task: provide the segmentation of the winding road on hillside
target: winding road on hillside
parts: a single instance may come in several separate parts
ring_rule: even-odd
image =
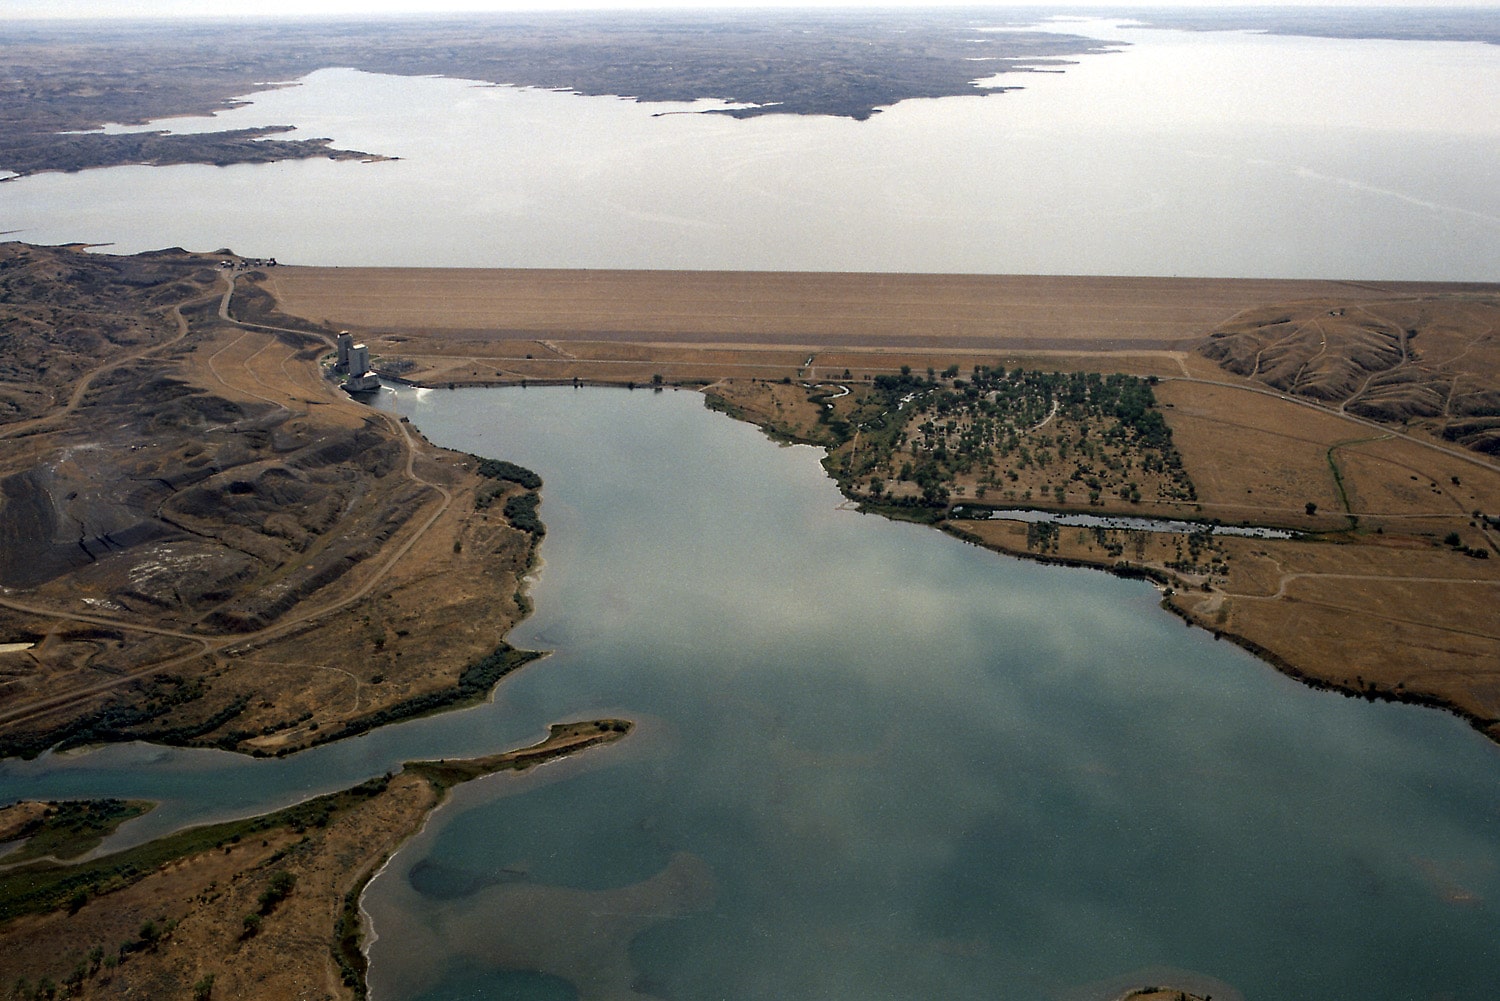
[[[365,409],[400,436],[405,454],[403,476],[412,483],[435,492],[440,501],[430,514],[396,546],[357,589],[327,604],[291,614],[275,624],[250,633],[216,636],[158,627],[104,615],[63,611],[16,601],[9,597],[6,589],[0,589],[0,606],[44,617],[181,639],[198,644],[194,650],[156,661],[117,676],[0,713],[0,723],[20,722],[80,702],[148,675],[221,651],[231,656],[277,638],[362,600],[379,585],[452,505],[453,496],[444,486],[426,479],[415,470],[417,446],[405,422],[382,410]],[[181,341],[189,329],[180,307],[204,302],[210,297],[200,297],[171,309],[180,324],[177,337],[98,367],[85,374],[62,411],[25,423],[29,425],[60,419],[76,409],[93,380],[102,373]],[[248,332],[285,333],[317,337],[333,348],[331,340],[320,333],[235,320],[230,311],[235,287],[235,271],[224,272],[225,288],[220,299],[219,318]],[[285,404],[229,383],[212,363],[228,346],[209,359],[207,369],[228,389],[244,392],[285,409]],[[360,406],[329,385],[325,401],[348,406]],[[246,374],[251,380],[260,381],[247,367]]]

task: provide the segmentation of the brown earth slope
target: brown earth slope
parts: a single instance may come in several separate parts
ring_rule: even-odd
[[[351,401],[319,373],[326,340],[312,332],[246,327],[228,320],[230,275],[212,258],[175,252],[124,259],[5,243],[0,246],[0,310],[17,334],[0,394],[15,402],[0,430],[0,642],[34,642],[31,649],[0,653],[0,750],[31,754],[56,741],[142,737],[270,752],[299,747],[456,699],[481,697],[496,677],[525,658],[495,651],[520,612],[519,579],[529,565],[535,536],[511,527],[493,506],[479,510],[478,497],[521,487],[482,479],[472,458],[434,450],[395,418]]]
[[[1397,298],[1310,300],[1248,311],[1215,328],[1202,352],[1229,371],[1290,394],[1305,397],[1371,420],[1423,430],[1478,451],[1500,455],[1500,390],[1493,377],[1500,369],[1500,302],[1481,296],[1427,293]]]

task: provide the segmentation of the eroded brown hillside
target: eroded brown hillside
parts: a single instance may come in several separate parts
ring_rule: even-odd
[[[231,268],[214,258],[173,251],[127,259],[8,243],[0,246],[0,314],[17,350],[7,352],[0,399],[14,402],[0,419],[0,643],[35,643],[30,649],[0,653],[0,750],[32,754],[55,742],[138,737],[268,751],[294,748],[455,701],[480,697],[500,674],[526,659],[501,647],[504,631],[521,613],[518,579],[530,562],[534,535],[510,526],[494,505],[476,511],[477,496],[522,491],[520,484],[484,480],[472,458],[434,450],[392,416],[347,399],[320,371],[327,344],[317,329],[255,328],[229,321]]]
[[[1480,294],[1421,295],[1403,298],[1312,300],[1246,311],[1214,329],[1201,351],[1230,372],[1361,417],[1426,431],[1475,450],[1496,455],[1500,448],[1500,299]]]

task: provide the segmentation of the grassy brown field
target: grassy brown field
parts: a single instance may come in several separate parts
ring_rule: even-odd
[[[1146,574],[1164,582],[1171,607],[1192,622],[1246,645],[1292,675],[1355,694],[1426,702],[1455,710],[1500,740],[1500,628],[1492,613],[1500,585],[1500,506],[1500,464],[1491,454],[1500,410],[1500,287],[1459,284],[972,276],[338,269],[283,268],[267,275],[264,286],[283,311],[357,331],[402,378],[433,386],[557,381],[703,385],[718,407],[781,435],[834,448],[830,469],[850,496],[871,503],[869,478],[851,479],[849,455],[870,445],[870,394],[876,377],[956,367],[962,383],[974,367],[1119,372],[1154,378],[1155,399],[1196,494],[1190,501],[1144,484],[1138,500],[1068,488],[1057,500],[1057,470],[1011,464],[1002,477],[957,473],[948,484],[950,502],[1002,504],[1276,526],[1307,533],[1292,540],[1062,530],[1043,544],[1019,522],[962,520],[945,526],[998,550]],[[910,482],[892,481],[885,497],[917,494]],[[937,377],[934,388],[951,392],[954,378]]]

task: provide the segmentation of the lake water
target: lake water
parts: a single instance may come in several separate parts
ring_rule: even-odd
[[[135,167],[46,175],[0,184],[0,230],[36,243],[95,242],[126,252],[175,245],[204,250],[221,247],[302,264],[879,271],[1493,280],[1500,253],[1500,45],[1359,41],[1131,29],[1107,22],[1065,22],[1058,29],[1131,42],[1120,52],[1085,56],[1061,73],[1010,74],[997,81],[1025,89],[1001,95],[904,102],[866,122],[782,115],[739,121],[716,115],[659,114],[685,107],[327,69],[213,119],[164,121],[177,131],[296,124],[300,136],[403,159],[382,163],[299,161],[271,165]]]
[[[385,392],[380,396],[440,444],[526,463],[544,474],[545,561],[532,588],[537,610],[511,640],[552,654],[504,682],[489,705],[397,726],[277,761],[132,744],[0,765],[0,798],[116,795],[165,801],[115,841],[129,844],[189,822],[253,813],[381,773],[408,759],[475,755],[536,740],[549,722],[609,714],[639,721],[627,741],[518,776],[498,776],[465,786],[370,887],[372,983],[377,1001],[623,997],[766,999],[1056,998],[1100,1001],[1119,979],[1205,978],[1216,997],[1358,999],[1481,997],[1500,972],[1494,903],[1500,896],[1500,750],[1443,713],[1314,693],[1162,611],[1150,585],[998,557],[925,528],[847,511],[812,448],[777,446],[751,427],[705,409],[697,393],[532,389]]]
[[[619,713],[642,724],[624,744],[530,776],[493,778],[465,787],[371,887],[375,999],[527,998],[616,997],[800,999],[1089,997],[1087,984],[1145,969],[1183,970],[1229,983],[1247,998],[1394,999],[1480,996],[1500,972],[1494,903],[1500,893],[1500,752],[1455,720],[1433,712],[1314,693],[1158,609],[1156,590],[1142,583],[1000,558],[929,530],[845,511],[813,448],[780,448],[749,427],[705,411],[697,394],[528,389],[383,393],[437,443],[519,461],[543,473],[547,533],[534,613],[513,639],[553,654],[500,687],[504,713],[537,721]]]

